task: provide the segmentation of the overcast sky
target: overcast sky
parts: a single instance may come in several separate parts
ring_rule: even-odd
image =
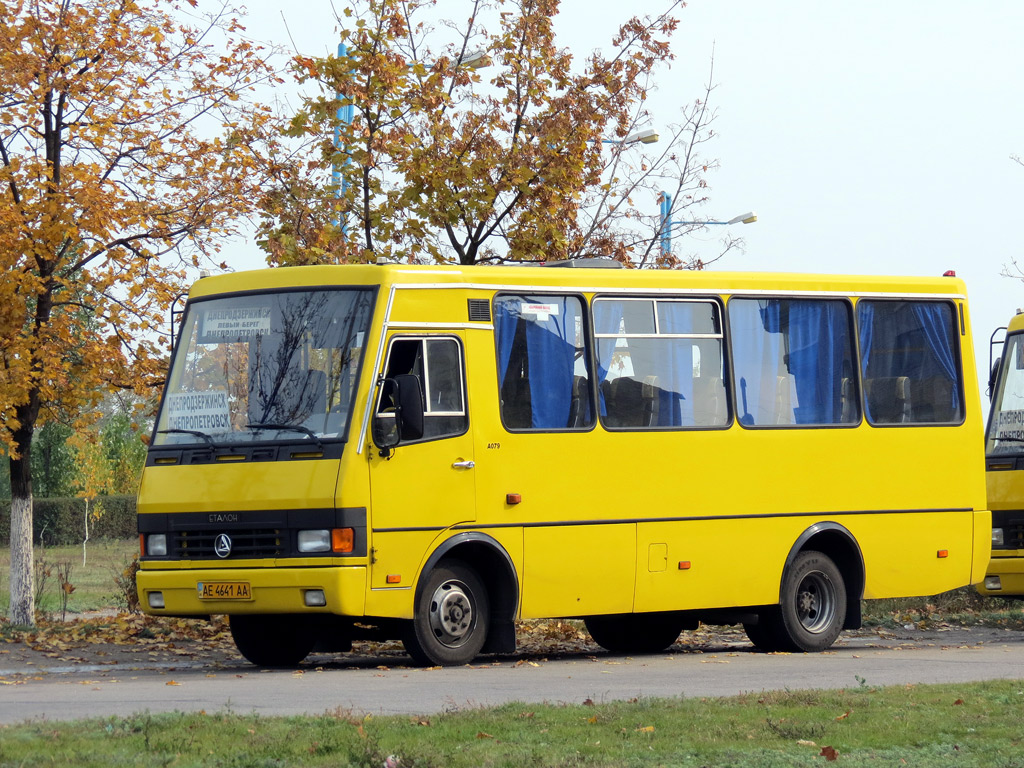
[[[938,275],[951,268],[967,281],[980,368],[987,367],[989,335],[1024,304],[1024,283],[999,275],[1015,258],[1024,263],[1019,246],[1024,169],[1009,158],[1024,153],[1024,47],[1024,4],[1018,0],[982,0],[978,2],[865,0],[845,4],[806,0],[694,0],[679,12],[681,27],[675,38],[676,62],[660,75],[652,103],[653,126],[677,121],[679,109],[699,96],[713,56],[717,139],[704,147],[722,166],[709,178],[711,200],[699,213],[720,220],[754,209],[759,222],[737,227],[746,242],[745,254],[732,253],[712,267],[716,270],[810,271],[832,273]],[[335,49],[337,37],[328,0],[285,3],[281,0],[247,0],[249,33],[319,56]],[[582,56],[605,43],[619,20],[628,13],[655,13],[667,4],[659,0],[562,0],[559,41]],[[707,256],[716,253],[718,231],[674,242],[675,248]],[[233,247],[227,256],[235,269],[261,265],[260,254],[247,264]],[[440,0],[440,8],[463,9],[462,1]],[[283,29],[282,10],[291,32],[291,42]]]

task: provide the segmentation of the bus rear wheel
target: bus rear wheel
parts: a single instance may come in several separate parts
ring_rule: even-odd
[[[257,666],[270,667],[293,667],[299,664],[313,648],[316,638],[307,623],[294,616],[272,615],[232,615],[229,620],[231,632],[237,649],[247,660]]]
[[[402,641],[407,651],[417,663],[426,666],[454,666],[468,663],[478,655],[486,640],[490,616],[489,599],[483,583],[472,568],[460,561],[450,560],[441,563],[429,574],[415,606],[414,615]]]
[[[833,644],[842,630],[846,613],[846,592],[843,577],[834,562],[824,553],[808,550],[797,555],[783,579],[776,622],[776,634],[780,644],[779,650],[818,652],[825,650]]]
[[[595,642],[612,653],[655,653],[663,650],[674,644],[683,628],[683,620],[671,614],[648,613],[650,614],[628,614],[584,617],[584,622],[588,631]]]

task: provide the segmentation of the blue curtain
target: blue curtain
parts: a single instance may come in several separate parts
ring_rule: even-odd
[[[559,429],[567,427],[571,406],[575,360],[576,321],[579,316],[579,302],[576,298],[547,296],[503,296],[495,300],[495,330],[500,382],[504,384],[513,354],[517,327],[522,318],[526,323],[526,353],[529,376],[531,426],[540,429]],[[554,313],[523,313],[523,304],[550,305]]]
[[[959,406],[958,393],[958,371],[954,354],[954,344],[950,331],[949,305],[936,303],[912,303],[915,316],[921,324],[930,350],[938,363],[944,376],[953,384],[952,388],[951,403],[954,413],[958,411]]]
[[[532,424],[534,428],[566,428],[570,411],[575,359],[575,320],[578,315],[578,300],[566,298],[543,297],[538,300],[546,304],[556,304],[560,313],[534,317],[527,325],[527,348],[532,411]]]
[[[794,377],[798,403],[794,411],[794,419],[797,424],[828,424],[841,422],[841,385],[845,364],[853,353],[850,348],[849,319],[845,304],[837,301],[812,301],[796,300],[789,303],[789,371]]]
[[[499,378],[500,385],[504,384],[512,352],[519,316],[515,307],[522,299],[510,299],[506,297],[500,297],[494,301],[495,316],[494,320],[496,343],[498,352]]]
[[[875,310],[874,305],[862,299],[857,306],[857,315],[861,361],[861,368],[862,380],[868,380],[867,372],[872,350],[872,346],[874,334],[874,322]],[[871,413],[870,400],[865,397],[865,416],[870,421],[874,418]]]

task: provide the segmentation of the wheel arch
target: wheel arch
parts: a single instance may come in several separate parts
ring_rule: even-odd
[[[491,615],[484,652],[510,653],[515,651],[515,631],[514,620],[518,610],[519,580],[512,558],[498,541],[484,532],[459,532],[443,541],[426,560],[418,578],[415,590],[415,603],[419,603],[427,576],[438,564],[447,559],[459,560],[472,567],[484,584],[491,604]]]
[[[835,522],[827,521],[814,524],[801,533],[792,546],[787,556],[783,571],[783,578],[780,584],[780,601],[781,599],[781,584],[796,557],[802,552],[808,550],[818,551],[827,556],[835,563],[843,577],[847,599],[844,629],[856,629],[861,627],[861,602],[864,590],[866,570],[861,549],[854,535],[844,526]]]

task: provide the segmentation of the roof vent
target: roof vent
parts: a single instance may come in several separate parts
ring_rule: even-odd
[[[605,257],[589,257],[585,258],[573,259],[549,262],[545,262],[543,266],[552,267],[583,268],[606,268],[619,269],[625,267],[622,263],[611,258]]]

